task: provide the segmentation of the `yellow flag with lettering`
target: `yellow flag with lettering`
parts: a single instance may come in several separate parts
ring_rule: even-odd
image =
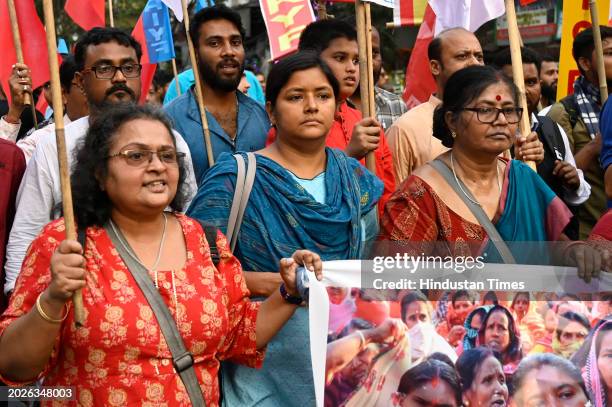
[[[565,0],[563,3],[563,12],[562,35],[560,52],[559,73],[557,96],[557,101],[569,94],[573,93],[573,83],[580,74],[575,61],[572,55],[572,46],[575,36],[583,30],[591,26],[591,18],[589,6],[589,0]],[[600,25],[606,25],[608,18],[610,0],[596,0],[599,13],[599,21]]]

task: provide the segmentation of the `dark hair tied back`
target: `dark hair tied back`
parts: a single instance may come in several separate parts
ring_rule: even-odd
[[[447,112],[453,113],[453,120],[457,120],[462,110],[475,100],[490,86],[499,83],[506,84],[510,90],[515,104],[518,105],[518,90],[511,80],[491,67],[475,65],[462,69],[454,73],[448,80],[444,89],[444,94],[442,104],[434,111],[433,122],[433,136],[439,139],[445,147],[452,148],[454,141],[451,132],[446,123],[445,117]]]
[[[323,73],[332,88],[336,100],[338,100],[339,94],[339,85],[337,80],[329,67],[315,52],[309,51],[302,51],[282,59],[280,62],[272,66],[266,84],[266,100],[274,108],[279,95],[282,89],[289,81],[292,75],[297,72],[313,68],[319,68]]]

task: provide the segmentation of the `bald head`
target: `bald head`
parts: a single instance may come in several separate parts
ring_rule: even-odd
[[[482,48],[476,36],[472,32],[460,27],[443,30],[430,44],[428,51],[428,55],[430,62],[430,69],[436,81],[438,89],[438,96],[441,97],[446,82],[451,75],[459,70],[472,65],[484,65],[483,54]]]

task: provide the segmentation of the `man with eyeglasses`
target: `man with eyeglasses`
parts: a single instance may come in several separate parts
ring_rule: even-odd
[[[189,34],[198,53],[199,74],[202,81],[201,87],[210,134],[213,156],[215,160],[222,152],[234,153],[238,151],[254,151],[264,148],[270,122],[263,106],[238,90],[244,70],[245,52],[243,42],[245,33],[239,14],[224,5],[216,5],[204,9],[195,15],[192,21]],[[196,98],[194,85],[186,92],[169,104],[165,109],[172,120],[176,129],[183,135],[190,149],[197,181],[201,182],[209,166],[200,113]]]
[[[90,121],[104,109],[120,103],[133,103],[138,100],[141,91],[140,66],[139,62],[142,53],[140,45],[134,38],[119,29],[111,28],[94,28],[84,34],[75,47],[76,84],[86,96],[89,107],[89,116],[78,119],[65,127],[66,146],[68,154],[68,163],[70,167],[76,149],[88,130]],[[50,134],[40,139],[27,168],[18,192],[16,204],[17,208],[7,247],[7,259],[5,267],[6,282],[4,288],[5,293],[12,291],[28,247],[31,242],[40,232],[44,225],[60,215],[61,191],[55,134]],[[179,134],[175,132],[177,150],[187,155],[186,163],[187,177],[185,188],[189,188],[189,200],[197,190],[188,147]]]
[[[538,106],[541,95],[541,84],[539,73],[541,61],[539,56],[529,48],[522,47],[521,51],[525,89],[530,123],[544,145],[544,160],[537,165],[537,172],[547,184],[575,214],[578,210],[578,206],[587,201],[591,193],[591,187],[585,180],[582,170],[578,169],[566,134],[562,127],[546,116],[538,116]],[[513,78],[510,48],[506,48],[495,54],[494,63],[495,67],[509,77]],[[575,215],[564,231],[571,239],[578,240],[578,221]]]
[[[459,70],[474,65],[484,65],[484,60],[482,48],[476,36],[471,32],[463,28],[458,27],[446,30],[438,34],[429,45],[428,54],[431,72],[436,82],[437,89],[435,94],[431,95],[429,100],[411,109],[400,117],[386,132],[387,138],[393,157],[395,173],[395,180],[397,185],[406,179],[417,168],[448,150],[437,138],[433,137],[433,113],[436,107],[441,104],[446,83],[449,77]],[[534,132],[526,139],[517,137],[515,144],[515,149],[521,148],[519,159],[540,161],[543,156],[543,147]]]

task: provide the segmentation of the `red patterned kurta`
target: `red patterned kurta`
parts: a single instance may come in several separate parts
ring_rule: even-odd
[[[53,354],[41,375],[47,386],[76,386],[78,405],[137,406],[189,406],[190,401],[180,378],[173,368],[171,355],[152,310],[131,274],[119,256],[103,228],[92,227],[87,230],[86,255],[88,273],[83,294],[86,316],[84,327],[75,329],[72,310],[62,325]],[[220,360],[229,359],[254,367],[261,367],[264,352],[257,351],[255,329],[258,305],[249,301],[249,294],[238,260],[232,256],[225,238],[219,231],[216,240],[221,259],[217,268],[213,266],[205,236],[198,222],[184,216],[176,215],[185,235],[187,260],[183,269],[174,272],[178,302],[175,307],[171,271],[158,272],[159,290],[178,325],[186,346],[194,356],[196,374],[209,407],[218,406],[219,390],[217,376]],[[0,336],[10,323],[34,307],[37,297],[50,283],[50,257],[65,236],[63,218],[46,226],[30,247],[8,308],[0,319]]]

